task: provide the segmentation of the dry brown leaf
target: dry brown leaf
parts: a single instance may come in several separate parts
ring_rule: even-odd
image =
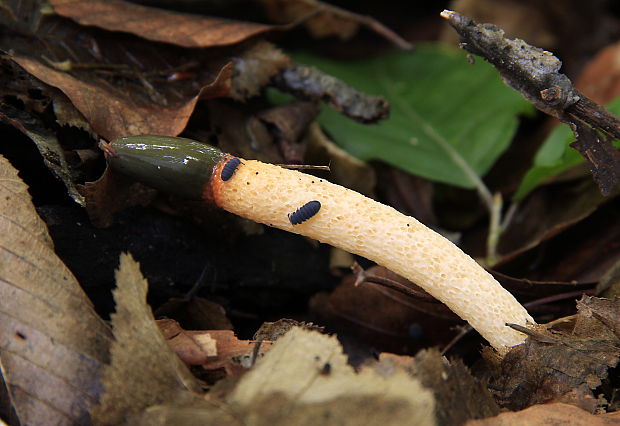
[[[562,402],[569,402],[573,405],[594,410],[598,402],[591,391],[599,387],[608,374],[608,369],[615,367],[620,357],[620,339],[616,334],[616,330],[620,308],[620,299],[606,301],[584,296],[578,304],[579,311],[577,315],[566,320],[538,326],[529,331],[530,337],[524,344],[514,348],[500,360],[487,351],[483,353],[489,362],[493,376],[491,382],[498,401],[508,409],[519,410],[535,404],[553,401]],[[554,326],[562,326],[556,332]]]
[[[111,335],[108,328],[93,310],[90,302],[71,273],[56,255],[45,225],[36,213],[26,186],[6,159],[0,157],[0,268],[0,362],[4,379],[7,385],[12,404],[22,424],[80,424],[88,420],[88,410],[96,403],[101,391],[100,370],[107,360]]]
[[[283,318],[274,322],[264,322],[253,336],[254,340],[269,341],[275,341],[284,335],[294,327],[300,327],[307,330],[312,330],[320,332],[324,332],[324,327],[316,325],[310,322],[306,322]]]
[[[385,203],[391,206],[405,214],[415,217],[419,221],[450,239],[451,238],[446,230],[440,230],[438,220],[435,214],[434,191],[435,188],[433,182],[422,177],[413,175],[401,169],[393,167],[387,167],[378,169],[379,176],[377,189]]]
[[[169,404],[151,407],[133,420],[136,425],[201,425],[205,424],[275,426],[293,425],[312,426],[316,424],[354,426],[362,424],[401,425],[405,424],[426,425],[436,425],[434,414],[435,403],[431,392],[398,367],[379,375],[370,368],[364,368],[357,374],[349,364],[336,338],[298,328],[294,328],[275,343],[271,351],[252,369],[234,384],[234,389],[229,390],[231,383],[222,382],[214,387],[205,400],[188,404]]]
[[[274,22],[286,23],[296,20],[304,20],[304,25],[313,37],[320,38],[335,36],[343,40],[348,40],[356,34],[360,26],[365,26],[389,40],[402,49],[411,49],[412,45],[375,19],[371,17],[353,13],[321,1],[313,0],[260,0],[268,15]]]
[[[159,318],[165,317],[174,319],[180,323],[185,329],[202,330],[233,330],[233,325],[227,317],[225,310],[221,305],[201,297],[191,297],[189,298],[172,298],[159,307],[155,312],[155,316]]]
[[[286,26],[276,26],[189,14],[149,7],[119,0],[51,0],[50,3],[57,14],[71,19],[82,25],[94,26],[111,31],[118,31],[131,33],[149,40],[168,43],[190,48],[196,48],[222,46],[238,43],[254,36],[278,29],[286,29]]]
[[[246,158],[252,158],[271,163],[283,163],[282,157],[273,141],[273,137],[266,125],[256,118],[253,113],[229,102],[215,100],[207,104],[210,123],[212,123],[211,134],[217,137],[219,147],[222,151]],[[201,136],[198,140],[210,140]]]
[[[266,341],[239,340],[232,330],[183,330],[176,321],[169,319],[163,319],[156,321],[164,336],[169,342],[172,348],[176,352],[180,359],[188,365],[200,365],[206,370],[224,369],[226,375],[231,376],[239,375],[252,366],[254,362],[270,349],[272,342]]]
[[[363,338],[368,343],[385,351],[413,353],[421,347],[445,345],[458,333],[453,330],[454,325],[463,322],[439,302],[426,300],[414,299],[392,289],[370,282],[365,282],[360,286],[355,286],[355,277],[350,275],[328,295],[321,293],[316,294],[310,301],[310,311],[324,323],[334,327],[343,327]],[[381,277],[401,281],[406,286],[410,282],[382,267],[373,267],[366,272],[370,274],[377,272]]]
[[[84,116],[88,121],[93,130],[106,139],[111,140],[124,136],[143,134],[156,134],[176,136],[183,131],[199,99],[227,96],[230,89],[232,70],[232,64],[230,63],[221,68],[216,78],[208,85],[204,87],[194,96],[181,102],[165,106],[139,100],[134,94],[108,85],[104,86],[81,80],[65,72],[55,70],[35,60],[26,57],[12,56],[11,59],[37,78],[44,82],[61,90]]]
[[[274,107],[260,112],[257,117],[261,121],[266,124],[278,145],[285,163],[301,164],[304,159],[304,155],[306,148],[306,139],[302,137],[306,132],[310,124],[316,117],[320,111],[320,107],[316,102],[300,101],[295,101],[285,105]]]
[[[596,288],[596,294],[602,297],[609,298],[620,297],[620,259],[615,261],[613,265],[611,266],[601,278]]]
[[[599,415],[594,415],[571,405],[560,403],[537,405],[518,412],[505,412],[495,417],[477,420],[470,420],[464,426],[511,426],[515,425],[524,426],[554,425],[571,426],[610,426],[620,424],[620,412],[611,413]]]
[[[103,383],[105,390],[100,403],[92,412],[94,423],[100,425],[116,425],[125,420],[129,415],[140,412],[149,406],[169,401],[181,392],[190,391],[199,392],[202,386],[191,374],[187,368],[171,349],[156,323],[146,299],[148,284],[141,274],[138,263],[128,254],[121,254],[120,265],[116,273],[117,288],[114,292],[117,312],[111,316],[115,340],[111,348],[111,364],[103,371]]]
[[[71,197],[79,204],[84,205],[84,199],[79,193],[72,179],[63,150],[54,132],[46,128],[32,116],[25,112],[4,103],[0,101],[0,120],[16,128],[33,141],[37,147],[42,157],[45,164],[65,185]]]
[[[199,335],[192,335],[182,329],[176,321],[169,319],[165,319],[156,321],[165,337],[174,351],[185,364],[190,365],[200,365],[208,361],[208,357],[212,357],[217,356],[217,349],[216,342],[206,331]]]
[[[620,342],[620,298],[606,299],[584,295],[577,303],[579,314],[577,318],[576,331],[582,335],[593,334],[591,329],[596,323],[602,330],[597,332],[596,336],[601,339],[611,339],[610,331]]]
[[[578,78],[575,82],[575,86],[583,93],[594,101],[602,105],[606,105],[620,94],[620,41],[608,46],[600,51],[596,55],[583,70]]]
[[[435,424],[433,395],[428,390],[401,370],[395,370],[390,377],[381,377],[370,369],[363,369],[358,373],[349,365],[337,338],[298,328],[294,328],[275,343],[272,349],[254,368],[244,375],[227,398],[227,402],[241,405],[255,415],[262,414],[261,424],[287,424],[309,424],[309,419],[304,417],[312,413],[314,419],[320,418],[340,424],[360,424],[361,419],[364,424],[415,424],[420,425]],[[352,409],[355,405],[358,410],[356,414]],[[264,404],[271,401],[268,407]]]
[[[520,208],[501,237],[498,248],[502,255],[501,261],[493,267],[497,268],[525,252],[537,246],[578,223],[596,211],[599,206],[610,199],[603,196],[595,185],[588,180],[576,184],[572,182],[568,185],[545,187],[531,194]],[[554,276],[554,280],[562,280],[569,281],[575,277],[562,277]]]
[[[49,88],[59,94],[52,98],[54,114],[56,120],[59,125],[73,127],[86,131],[95,140],[97,136],[93,131],[83,114],[79,111],[77,109],[66,96],[56,89]]]
[[[315,122],[309,125],[308,134],[308,146],[307,161],[313,164],[322,164],[329,163],[330,167],[330,180],[341,185],[354,190],[375,199],[375,188],[377,180],[375,170],[368,164],[354,157],[338,146],[325,135],[318,123]]]
[[[417,353],[415,357],[400,356],[391,354],[382,354],[379,361],[374,367],[378,371],[385,371],[394,365],[400,365],[415,378],[419,379],[426,388],[432,389],[436,400],[436,414],[439,424],[446,425],[460,425],[470,419],[483,418],[499,414],[499,408],[488,391],[485,384],[474,378],[461,360],[453,360],[449,361],[441,355],[437,349],[426,349]]]
[[[304,24],[312,36],[316,38],[323,38],[336,36],[343,40],[348,40],[356,34],[361,23],[350,18],[355,15],[351,13],[347,18],[346,11],[340,10],[333,6],[313,0],[306,1],[276,0],[260,0],[270,19],[275,22],[286,23],[313,14]]]
[[[102,176],[97,180],[93,182],[87,182],[83,185],[78,186],[85,199],[87,213],[93,226],[104,228],[111,226],[113,222],[113,215],[131,206],[145,206],[152,202],[157,195],[157,191],[133,180],[113,170],[107,166]]]
[[[580,121],[575,121],[572,126],[576,140],[569,145],[579,152],[588,164],[594,180],[598,185],[603,195],[607,196],[611,195],[614,188],[620,181],[620,152],[614,147],[612,143],[615,138],[603,134],[597,129]]]

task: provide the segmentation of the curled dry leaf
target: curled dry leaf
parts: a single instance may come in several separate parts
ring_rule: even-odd
[[[86,184],[78,187],[84,197],[86,205],[86,210],[92,224],[96,227],[105,228],[112,225],[114,214],[132,206],[144,206],[149,204],[157,196],[157,191],[142,184],[134,181],[107,167],[104,173],[97,181],[84,183]]]
[[[50,3],[56,13],[62,16],[72,19],[82,25],[99,27],[111,31],[119,31],[131,33],[149,40],[173,44],[189,48],[199,48],[231,45],[245,40],[251,37],[277,29],[287,29],[286,25],[281,27],[249,22],[234,21],[227,19],[209,17],[159,9],[119,0],[51,0]]]
[[[537,405],[517,412],[505,412],[495,417],[468,421],[464,426],[502,426],[523,425],[527,426],[544,425],[587,426],[608,426],[617,425],[620,421],[620,412],[611,413],[598,415],[594,415],[586,411],[574,406],[562,403],[553,403]]]
[[[205,363],[209,357],[213,357],[217,356],[216,341],[209,335],[208,331],[200,332],[196,332],[201,334],[190,334],[190,332],[183,330],[177,322],[171,319],[156,320],[158,326],[174,351],[185,364],[190,365],[199,365]]]
[[[88,411],[96,403],[101,392],[100,371],[107,360],[111,336],[109,329],[93,310],[90,302],[71,273],[56,255],[45,225],[36,213],[26,186],[6,159],[0,157],[0,263],[0,352],[0,365],[13,407],[22,424],[54,424],[63,425],[82,424],[88,421]]]
[[[37,119],[26,112],[0,101],[0,120],[14,127],[20,131],[34,142],[42,156],[45,164],[53,173],[57,177],[64,183],[72,199],[81,205],[85,204],[83,196],[79,193],[78,189],[74,183],[66,160],[64,151],[59,142],[54,132],[46,128]]]
[[[46,121],[43,117],[49,116],[50,107],[52,103],[56,120],[61,126],[67,124],[89,130],[88,124],[77,116],[80,115],[61,92],[43,83],[29,74],[6,56],[0,56],[0,85],[2,89],[0,95],[0,120],[14,127],[32,140],[41,154],[45,164],[57,178],[61,180],[66,187],[69,194],[78,204],[84,205],[84,200],[74,183],[76,168],[67,161],[65,149],[61,145],[55,132],[49,129],[57,123]],[[20,102],[14,103],[17,98]]]
[[[177,395],[189,391],[199,392],[202,386],[191,374],[187,368],[171,349],[156,323],[146,299],[148,284],[141,274],[138,264],[127,253],[120,256],[120,265],[116,273],[117,288],[114,292],[117,312],[111,316],[115,340],[111,348],[111,363],[103,371],[103,383],[105,390],[99,405],[92,410],[93,421],[100,425],[118,425],[130,415],[141,411],[149,406],[171,400]]]
[[[208,103],[209,120],[213,124],[210,129],[210,136],[215,136],[218,141],[218,146],[224,151],[239,155],[245,158],[254,158],[261,159],[266,162],[281,163],[282,157],[273,141],[273,137],[266,125],[249,111],[240,108],[225,101],[214,100]],[[202,137],[201,140],[209,140],[209,138]]]
[[[58,124],[62,126],[71,126],[83,130],[88,133],[94,138],[98,137],[93,131],[83,114],[79,111],[77,109],[66,96],[56,89],[51,89],[57,91],[59,95],[52,98],[53,104],[54,115]]]
[[[349,39],[356,34],[360,26],[365,26],[379,34],[402,49],[410,50],[413,46],[372,17],[356,14],[318,0],[260,0],[270,18],[275,22],[286,23],[296,20],[304,20],[304,25],[315,38],[322,38],[336,36],[343,40]]]
[[[583,220],[596,211],[598,207],[607,201],[590,181],[583,181],[577,183],[573,182],[538,189],[522,204],[500,239],[498,250],[502,255],[501,259],[494,267],[499,268],[502,264],[537,246]]]
[[[258,115],[258,119],[266,124],[273,136],[275,141],[278,145],[285,163],[294,163],[298,164],[303,162],[306,148],[305,140],[302,138],[311,122],[315,119],[321,109],[318,104],[314,102],[302,101],[297,101],[281,106],[275,107],[262,111]]]
[[[132,94],[120,89],[83,81],[65,72],[55,70],[35,60],[26,57],[12,56],[12,60],[40,80],[63,91],[75,106],[86,118],[94,131],[109,141],[123,136],[141,134],[153,134],[178,135],[185,127],[199,99],[219,97],[227,95],[230,89],[230,80],[232,73],[232,64],[228,64],[221,68],[216,78],[208,85],[204,87],[193,97],[182,102],[165,106],[135,99]]]
[[[270,349],[272,343],[268,341],[239,340],[232,330],[183,330],[176,321],[169,319],[163,319],[156,321],[164,336],[169,342],[172,348],[182,361],[189,365],[196,366],[200,365],[206,370],[224,369],[227,376],[234,376],[242,373],[252,366],[255,361]]]

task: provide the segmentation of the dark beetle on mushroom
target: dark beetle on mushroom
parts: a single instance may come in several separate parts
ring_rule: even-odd
[[[221,173],[221,179],[224,181],[228,181],[234,174],[238,167],[241,163],[240,159],[235,157],[227,161],[225,165],[223,167]]]
[[[297,225],[309,219],[318,213],[321,207],[321,202],[314,200],[305,204],[299,208],[294,212],[288,215],[288,217],[292,225]]]

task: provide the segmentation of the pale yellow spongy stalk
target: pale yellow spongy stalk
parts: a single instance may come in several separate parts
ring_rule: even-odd
[[[515,323],[523,326],[534,321],[521,304],[478,264],[451,242],[412,218],[353,191],[310,175],[257,161],[243,160],[230,180],[221,181],[218,174],[214,179],[214,199],[219,206],[235,214],[267,225],[310,237],[364,257],[386,267],[415,283],[446,305],[474,328],[495,348],[501,351],[524,342],[526,336],[508,327],[504,323]],[[299,225],[291,225],[288,215],[313,199],[321,202],[321,209],[316,215]]]

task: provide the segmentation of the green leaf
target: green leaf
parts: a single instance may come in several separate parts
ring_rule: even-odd
[[[480,178],[492,165],[509,144],[517,127],[517,114],[532,110],[530,104],[517,93],[503,84],[494,68],[480,59],[471,66],[462,51],[435,44],[418,46],[414,53],[394,52],[378,58],[352,62],[335,61],[306,54],[293,56],[299,62],[314,66],[345,81],[362,92],[386,97],[391,105],[390,118],[374,125],[363,125],[348,119],[330,108],[324,108],[318,121],[326,128],[336,142],[353,155],[363,160],[380,159],[414,174],[433,180],[466,188],[480,187]]]
[[[524,177],[517,191],[512,198],[516,201],[519,201],[526,197],[530,192],[551,178],[567,170],[572,167],[585,161],[581,155],[574,149],[568,145],[575,140],[574,136],[569,126],[565,124],[561,124],[554,129],[539,149],[533,160],[533,164]],[[617,115],[620,114],[620,97],[612,101],[607,107],[609,111]],[[616,146],[618,146],[618,141],[616,141]]]

